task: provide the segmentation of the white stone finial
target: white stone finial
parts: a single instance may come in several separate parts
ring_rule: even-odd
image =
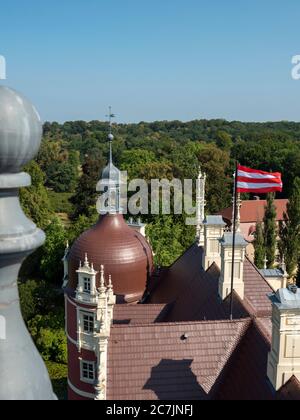
[[[264,261],[264,269],[267,270],[268,261],[267,256],[265,256]]]
[[[235,220],[236,231],[237,233],[241,233],[241,212],[242,204],[241,195],[239,192],[237,195],[237,199],[236,204],[237,202],[236,213],[236,222]],[[235,201],[235,197],[233,197],[232,216],[232,230],[233,232],[234,220],[234,214],[235,208],[234,210]]]
[[[108,287],[109,289],[113,289],[112,278],[111,274],[110,276],[109,274],[109,280]]]
[[[85,256],[84,267],[90,268],[89,267],[88,254],[86,253],[85,252]]]
[[[196,239],[199,245],[200,246],[204,246],[204,229],[203,225],[205,217],[205,210],[206,202],[205,198],[206,178],[206,174],[202,173],[201,166],[199,166],[199,172],[197,181],[196,204]]]
[[[99,289],[100,293],[105,293],[106,289],[105,284],[105,272],[104,267],[105,266],[101,265],[100,272],[100,287]]]

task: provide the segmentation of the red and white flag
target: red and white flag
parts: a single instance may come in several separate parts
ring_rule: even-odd
[[[282,192],[283,186],[281,173],[271,173],[252,169],[239,165],[238,164],[237,185],[237,193],[259,193]]]

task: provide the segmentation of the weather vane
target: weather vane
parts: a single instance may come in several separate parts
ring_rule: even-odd
[[[116,118],[116,116],[113,112],[112,114],[112,108],[110,105],[109,110],[109,114],[105,116],[109,119],[109,121],[110,135],[112,135],[112,123],[114,118]]]

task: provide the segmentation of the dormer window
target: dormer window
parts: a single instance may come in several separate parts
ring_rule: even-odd
[[[83,282],[83,289],[84,293],[86,293],[90,294],[91,292],[91,279],[87,277],[84,277]]]

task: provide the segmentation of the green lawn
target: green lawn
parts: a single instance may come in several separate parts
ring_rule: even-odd
[[[67,365],[55,363],[56,362],[47,361],[46,363],[45,361],[52,383],[54,392],[59,400],[67,400],[67,385],[68,369]]]

